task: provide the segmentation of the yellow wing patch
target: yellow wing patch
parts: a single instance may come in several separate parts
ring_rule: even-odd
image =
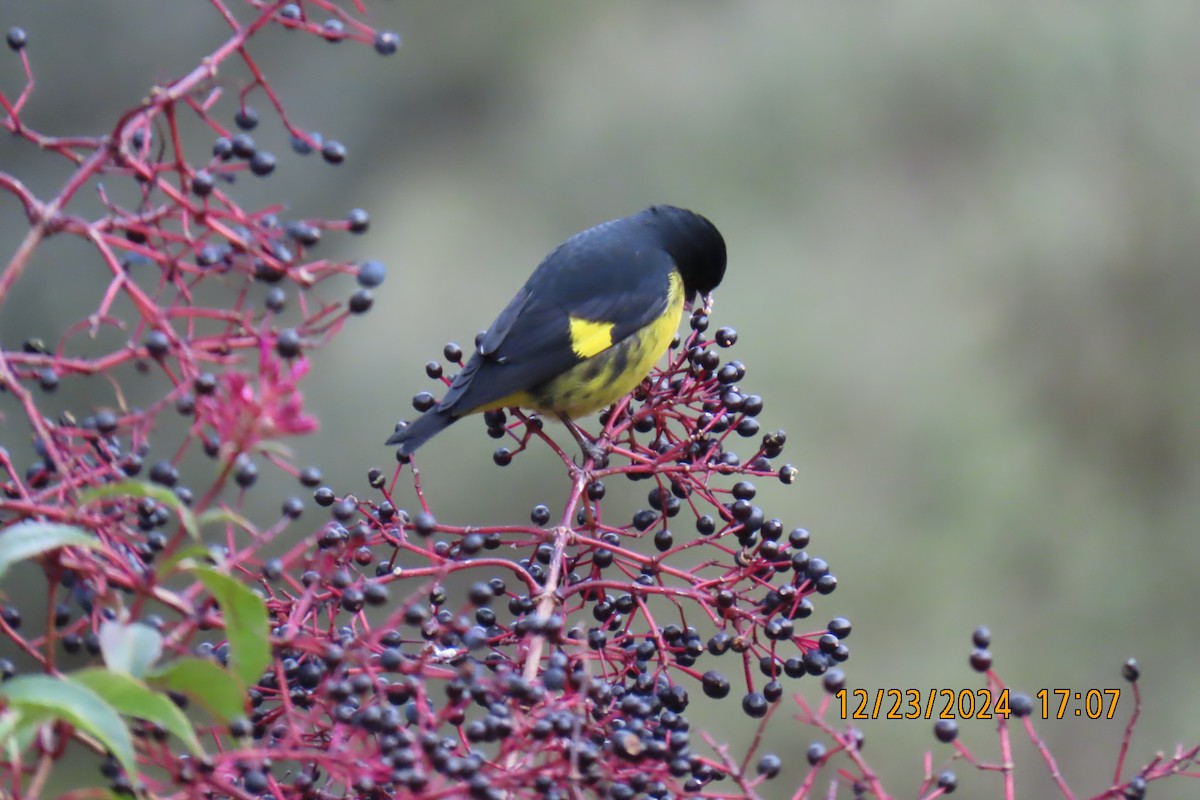
[[[613,323],[588,320],[574,317],[569,317],[569,336],[572,349],[576,356],[582,359],[590,358],[596,355],[612,346],[612,337]]]

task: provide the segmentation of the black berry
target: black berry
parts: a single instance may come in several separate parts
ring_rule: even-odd
[[[375,35],[374,46],[375,50],[381,55],[391,55],[396,52],[400,44],[400,38],[398,34],[392,31],[380,31]]]
[[[368,289],[362,288],[354,292],[351,296],[348,305],[350,311],[355,314],[362,314],[367,312],[373,306],[373,295]]]
[[[252,173],[260,177],[268,175],[273,172],[276,166],[276,159],[274,155],[268,151],[257,151],[250,157],[250,169]]]
[[[257,111],[253,107],[247,106],[241,109],[235,114],[234,121],[238,128],[244,131],[249,131],[258,126],[259,118]]]
[[[373,288],[377,287],[383,283],[386,277],[386,268],[381,262],[372,260],[364,262],[360,265],[356,274],[356,280],[361,287],[368,288]]]
[[[345,146],[336,140],[328,140],[321,146],[321,154],[325,161],[331,164],[341,164],[345,159],[347,155],[347,151]]]
[[[367,212],[360,208],[354,208],[347,216],[348,229],[351,233],[358,234],[364,233],[368,229],[370,220]]]
[[[28,37],[26,31],[19,27],[13,27],[9,29],[6,37],[6,41],[10,49],[14,51],[20,51],[25,47],[28,41]]]

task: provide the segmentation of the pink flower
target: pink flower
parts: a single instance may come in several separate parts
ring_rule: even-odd
[[[307,434],[317,430],[317,419],[304,413],[303,397],[297,386],[309,369],[309,362],[303,356],[287,362],[277,356],[272,345],[273,341],[264,337],[260,346],[259,370],[256,376],[242,372],[228,371],[221,376],[215,392],[197,399],[198,417],[214,428],[222,444],[233,448],[234,452],[244,452],[264,440]]]

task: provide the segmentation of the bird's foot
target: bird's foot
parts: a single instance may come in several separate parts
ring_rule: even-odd
[[[594,470],[605,469],[608,465],[608,451],[612,444],[605,442],[593,442],[580,440],[579,444],[581,449],[582,464],[572,458],[570,471],[572,479],[581,476],[590,481],[591,474]]]
[[[592,469],[602,469],[608,466],[608,455],[612,445],[610,441],[603,437],[593,440],[568,417],[564,416],[559,417],[579,445],[583,459],[583,464],[577,464],[573,462],[574,472],[588,472],[586,468],[589,461]]]
[[[608,455],[612,444],[603,439],[594,442],[584,441],[580,442],[581,450],[585,461],[591,461],[594,467],[600,469],[605,468],[608,464]]]

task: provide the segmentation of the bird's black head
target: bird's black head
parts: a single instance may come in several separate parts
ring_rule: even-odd
[[[666,205],[652,206],[641,213],[647,223],[657,231],[663,246],[675,262],[683,279],[686,299],[689,303],[694,301],[696,294],[707,295],[721,283],[726,267],[726,246],[723,237],[714,225],[705,217],[685,209]]]

